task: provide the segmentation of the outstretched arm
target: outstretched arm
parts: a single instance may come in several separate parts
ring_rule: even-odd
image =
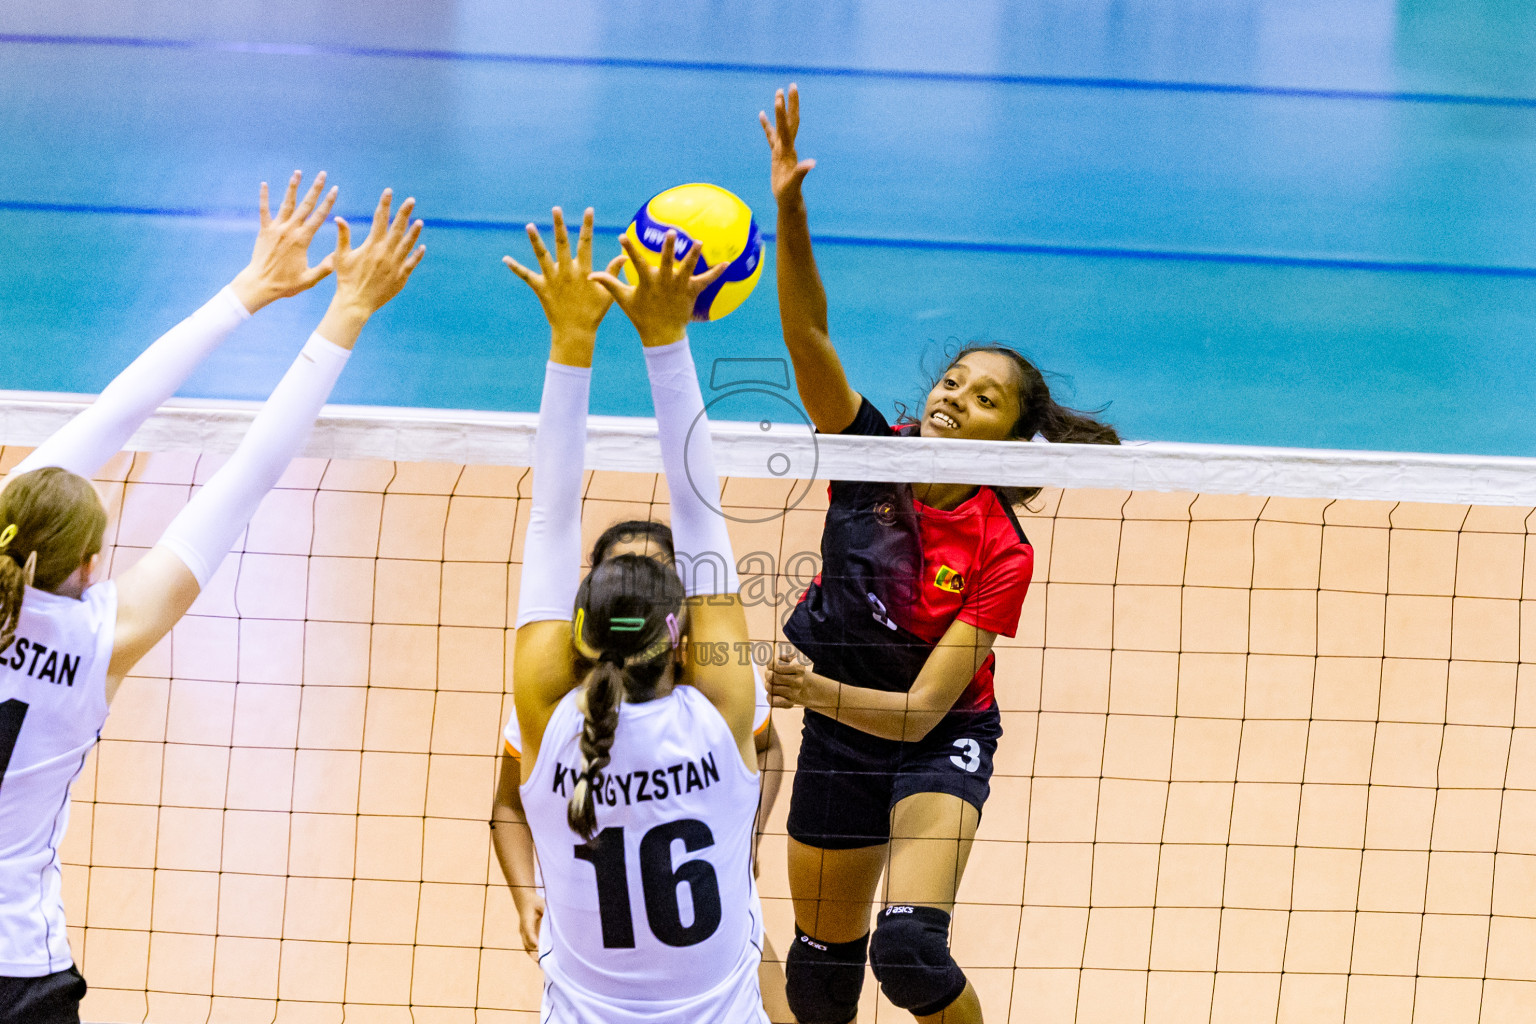
[[[658,268],[646,263],[636,244],[628,236],[621,240],[636,270],[638,285],[629,288],[610,273],[592,275],[609,289],[637,329],[642,341],[658,426],[658,438],[669,488],[676,559],[688,598],[689,632],[693,641],[740,643],[748,639],[732,545],[719,504],[719,485],[700,387],[685,332],[697,295],[723,272],[723,263],[695,277],[700,248],[695,245],[683,260],[675,260],[676,232],[668,231],[664,239]],[[718,666],[691,659],[685,679],[709,699],[730,727],[747,766],[757,769],[752,729],[756,690],[750,667],[734,663]]]
[[[795,371],[798,390],[806,411],[818,431],[837,434],[851,424],[860,407],[860,396],[850,387],[840,360],[829,338],[826,297],[814,258],[802,188],[804,178],[815,165],[815,160],[799,160],[795,146],[799,123],[799,88],[792,83],[787,91],[776,92],[773,121],[762,111],[759,118],[772,152],[772,188],[777,204],[776,270],[782,331]]]
[[[592,356],[597,330],[612,301],[605,289],[590,281],[593,210],[585,210],[576,252],[573,256],[561,208],[553,209],[555,253],[552,257],[533,224],[526,227],[540,270],[536,273],[507,256],[504,263],[534,291],[551,326],[551,342],[534,445],[532,498],[519,592],[515,639],[513,691],[522,737],[523,765],[531,771],[545,726],[559,700],[576,685],[570,624],[580,575],[580,507]]]
[[[414,200],[406,200],[391,226],[389,215],[391,193],[386,190],[375,213],[372,232],[360,247],[351,249],[349,225],[337,217],[338,243],[333,259],[338,279],[336,296],[321,323],[252,424],[233,456],[177,515],[157,545],[118,580],[118,614],[113,655],[108,673],[108,699],[131,667],[170,630],[198,596],[264,497],[302,446],[368,318],[398,293],[425,252],[414,245],[423,225],[408,223]]]
[[[306,260],[309,243],[329,212],[337,196],[334,188],[321,199],[326,173],[320,172],[301,202],[297,195],[302,173],[295,170],[275,219],[270,213],[267,184],[262,182],[260,193],[260,227],[250,263],[210,301],[155,342],[108,385],[93,404],[70,421],[22,461],[13,472],[18,474],[55,465],[88,478],[94,476],[127,442],[142,423],[174,393],[197,366],[243,321],[272,301],[307,290],[331,272],[332,257],[311,268]]]

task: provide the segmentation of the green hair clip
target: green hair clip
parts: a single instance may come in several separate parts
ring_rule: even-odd
[[[615,617],[610,620],[609,625],[610,630],[614,632],[637,632],[643,629],[646,619],[638,617]]]

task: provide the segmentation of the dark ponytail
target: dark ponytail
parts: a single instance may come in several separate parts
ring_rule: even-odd
[[[603,531],[594,543],[591,553],[590,564],[594,569],[606,559],[615,545],[644,538],[649,544],[665,554],[667,561],[676,560],[672,532],[667,524],[651,520],[627,520],[615,523]]]
[[[55,590],[102,548],[107,516],[90,481],[61,468],[47,467],[14,477],[0,494],[0,567],[0,653],[12,644],[26,587],[31,585],[43,590]]]
[[[644,555],[624,554],[603,559],[583,580],[578,591],[573,627],[576,650],[593,665],[583,682],[581,705],[585,719],[579,743],[582,761],[568,807],[568,821],[573,831],[589,842],[598,834],[595,808],[616,733],[620,705],[625,699],[637,703],[652,699],[682,638],[683,586],[675,571]]]
[[[585,720],[579,743],[583,762],[568,805],[568,824],[584,840],[591,841],[597,832],[595,809],[595,789],[601,785],[601,774],[610,762],[610,753],[615,738],[620,703],[624,692],[624,670],[610,660],[600,660],[586,677],[581,705]]]

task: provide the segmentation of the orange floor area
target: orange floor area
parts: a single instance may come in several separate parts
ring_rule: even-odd
[[[1536,679],[1521,661],[1536,645],[1522,630],[1536,586],[1527,510],[1109,492],[1047,492],[1024,519],[1038,562],[1018,638],[999,642],[998,691],[1006,725],[992,790],[955,914],[954,947],[992,1021],[1039,1024],[1408,1022],[1522,1024],[1536,1019]],[[520,944],[510,896],[491,854],[486,828],[504,719],[528,482],[521,468],[298,461],[191,613],[120,691],[101,743],[77,786],[64,857],[72,945],[92,988],[83,1012],[93,1021],[462,1024],[536,1021],[541,978]],[[216,460],[179,455],[121,456],[104,475],[116,572],[152,543]],[[757,552],[762,578],[746,572],[753,636],[771,640],[817,550],[825,490],[814,486],[803,506],[732,531],[738,557]],[[666,515],[665,483],[647,474],[593,474],[582,519],[587,540],[616,519]],[[760,879],[771,941],[783,951],[792,933],[782,839],[787,783],[776,806]],[[782,506],[791,483],[729,480],[722,504],[754,519]],[[868,984],[860,1021],[908,1021]],[[799,714],[775,711],[792,767]]]

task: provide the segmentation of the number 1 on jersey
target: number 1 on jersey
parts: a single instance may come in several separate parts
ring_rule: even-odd
[[[3,780],[16,745],[22,724],[29,708],[28,703],[15,699],[9,699],[0,704],[0,785],[3,785]]]

